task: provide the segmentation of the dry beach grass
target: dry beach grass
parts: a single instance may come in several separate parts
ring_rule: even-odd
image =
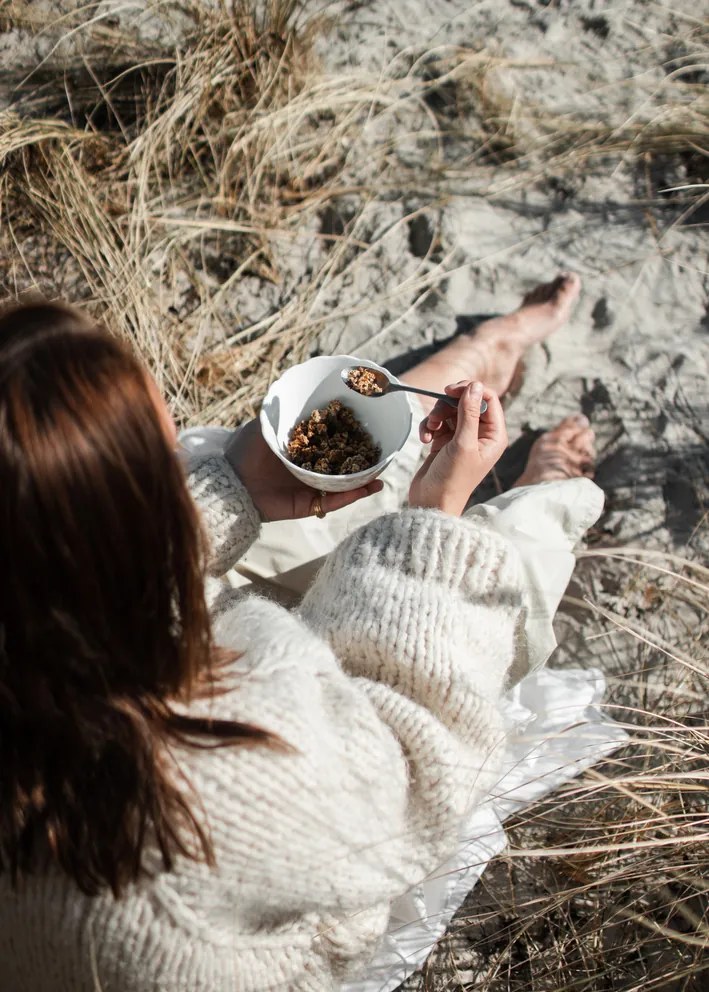
[[[612,242],[622,223],[633,252],[610,254],[596,281],[611,283],[646,250],[634,233],[649,232],[654,251],[688,298],[706,299],[706,256],[697,251],[699,229],[708,216],[709,26],[698,17],[699,5],[635,4],[657,27],[657,44],[633,43],[634,71],[586,89],[574,51],[565,63],[473,37],[401,38],[380,63],[338,61],[322,39],[365,37],[377,4],[299,4],[296,0],[61,4],[0,0],[3,88],[0,94],[0,278],[4,297],[32,290],[82,301],[140,349],[183,423],[234,422],[251,414],[278,371],[315,352],[356,347],[376,360],[431,343],[446,333],[452,289],[463,274],[491,297],[511,251],[535,264],[534,246],[556,258],[543,236],[572,217],[571,235],[605,225],[597,243]],[[706,561],[707,412],[668,348],[652,339],[633,393],[606,377],[579,377],[575,395],[597,422],[609,511],[582,556],[559,623],[559,664],[596,664],[609,674],[609,711],[632,735],[622,750],[513,823],[510,849],[486,874],[421,972],[405,989],[572,990],[703,989],[709,981],[709,861],[707,655],[709,576]],[[535,363],[509,417],[517,429],[536,427],[567,400],[553,353],[542,370]],[[562,22],[598,48],[637,11],[611,17],[589,11],[572,23],[563,3],[509,2],[510,19],[522,7],[550,33]],[[514,211],[514,238],[470,267],[449,204],[471,205],[493,225]],[[615,338],[589,339],[600,363],[624,350],[631,375],[637,340],[627,328]],[[613,298],[603,295],[585,317],[601,335],[612,331]],[[574,100],[552,100],[554,73],[568,81]],[[685,433],[669,435],[659,418],[668,413]],[[676,346],[691,355],[689,336]]]
[[[628,730],[629,742],[609,759],[520,816],[509,831],[511,849],[496,860],[468,899],[419,978],[406,982],[405,989],[551,990],[668,989],[698,992],[706,987],[709,958],[708,881],[707,752],[709,741],[706,713],[707,569],[636,549],[614,548],[583,553],[575,581],[580,590],[606,569],[617,581],[617,562],[636,566],[624,589],[610,597],[567,597],[567,610],[582,606],[598,616],[597,622],[583,624],[584,640],[613,646],[596,657],[610,673],[607,711]]]

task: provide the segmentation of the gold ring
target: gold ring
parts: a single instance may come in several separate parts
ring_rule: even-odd
[[[311,514],[315,515],[318,519],[322,519],[326,516],[326,512],[323,508],[322,503],[325,494],[321,493],[313,499],[311,507]]]

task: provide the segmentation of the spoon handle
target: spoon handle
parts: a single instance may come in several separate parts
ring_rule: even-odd
[[[457,408],[458,404],[458,399],[433,391],[407,385],[400,382],[391,382],[387,391],[405,391],[428,396],[445,402],[453,408]],[[485,400],[481,400],[480,414],[486,413],[487,408],[487,404]]]

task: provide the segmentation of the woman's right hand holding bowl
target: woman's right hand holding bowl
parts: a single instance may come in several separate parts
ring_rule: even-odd
[[[442,401],[438,401],[428,416],[421,421],[419,432],[423,444],[431,443],[431,451],[412,481],[409,494],[409,506],[435,508],[456,516],[461,515],[472,493],[500,458],[508,443],[504,414],[498,396],[479,382],[462,381],[445,387],[445,393],[459,400],[457,410]],[[480,410],[482,398],[487,401],[487,411],[481,415]]]

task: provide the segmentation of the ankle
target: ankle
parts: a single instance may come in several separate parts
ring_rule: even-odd
[[[524,306],[512,312],[485,320],[473,333],[475,339],[497,349],[506,345],[510,345],[510,338],[514,339],[524,330],[525,316],[523,312]]]

